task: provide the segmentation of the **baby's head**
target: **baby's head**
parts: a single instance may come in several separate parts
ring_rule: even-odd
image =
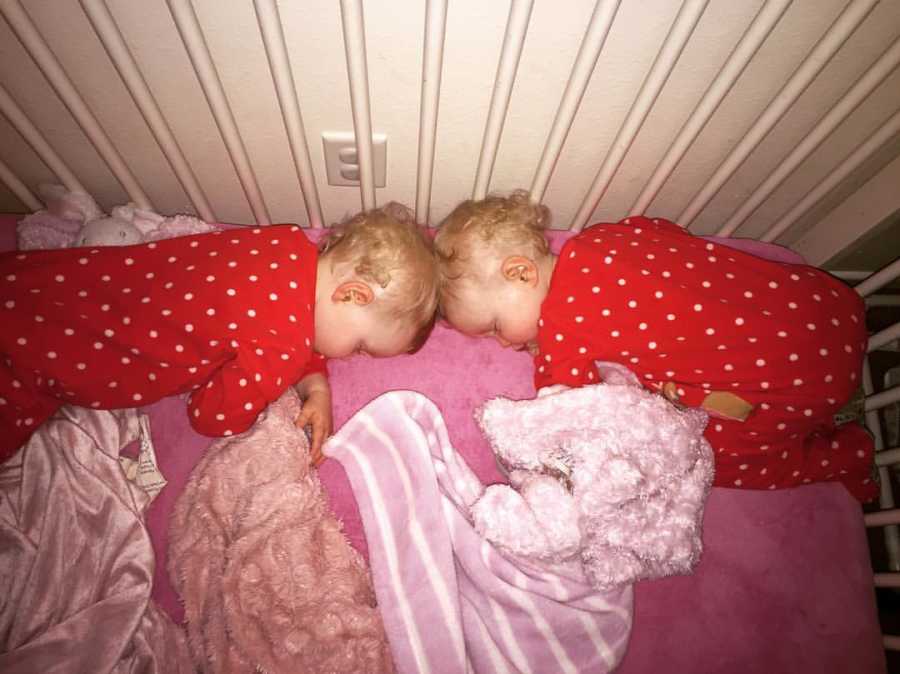
[[[435,238],[434,245],[440,273],[440,312],[453,327],[468,335],[493,337],[504,346],[520,349],[533,347],[537,334],[541,303],[546,296],[555,261],[544,234],[550,219],[550,212],[545,206],[532,203],[524,190],[516,190],[507,197],[491,196],[479,201],[468,200],[457,206],[441,225]]]
[[[392,202],[382,208],[360,213],[335,226],[321,246],[317,276],[315,319],[315,350],[327,357],[339,358],[358,352],[381,357],[415,352],[425,341],[432,328],[437,305],[437,267],[429,241],[416,224],[412,212],[405,206]]]

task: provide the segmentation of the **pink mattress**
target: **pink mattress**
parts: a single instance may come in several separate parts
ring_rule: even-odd
[[[885,671],[868,550],[860,507],[840,485],[826,484],[773,492],[714,489],[707,505],[704,522],[705,553],[694,575],[640,583],[635,588],[634,624],[630,647],[618,672],[633,674],[654,671],[696,673],[814,672],[818,674],[873,673]],[[425,347],[416,355],[381,360],[359,357],[329,363],[337,426],[367,402],[387,389],[413,389],[431,397],[442,411],[453,441],[483,482],[501,481],[489,450],[474,423],[471,412],[491,396],[532,397],[529,356],[504,350],[491,340],[474,340],[439,325]],[[168,517],[189,473],[211,441],[191,431],[181,399],[171,398],[147,407],[161,467],[170,482],[151,507],[147,520],[157,556],[154,597],[178,621],[183,613],[165,572]],[[326,461],[319,472],[351,542],[365,553],[365,538],[345,474],[335,461]],[[0,216],[0,250],[14,248],[14,216]],[[751,252],[790,261],[792,253],[753,242]]]

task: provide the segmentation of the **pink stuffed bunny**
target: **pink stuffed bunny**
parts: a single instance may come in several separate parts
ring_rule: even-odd
[[[511,486],[491,485],[471,510],[476,528],[484,537],[509,553],[552,564],[579,560],[594,587],[607,589],[636,580],[690,572],[701,554],[702,509],[713,478],[713,452],[702,434],[708,419],[702,410],[680,410],[663,397],[645,390],[624,367],[600,368],[606,383],[575,389],[554,390],[533,400],[516,401],[500,398],[488,401],[478,413],[478,422],[490,441],[501,466],[509,470]]]
[[[109,216],[105,215],[93,198],[86,194],[68,191],[62,185],[40,185],[39,191],[47,208],[25,217],[17,224],[18,250],[61,248],[89,246],[120,246],[181,236],[203,233],[220,229],[218,225],[209,224],[191,216],[181,215],[165,217],[154,212],[140,209],[132,204],[114,207]]]

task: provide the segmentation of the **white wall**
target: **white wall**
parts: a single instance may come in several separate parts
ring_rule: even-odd
[[[566,227],[575,214],[681,4],[675,0],[623,0],[544,200],[554,212],[556,226]],[[165,2],[161,0],[107,0],[107,4],[221,221],[252,222],[252,215]],[[194,0],[194,5],[274,222],[307,221],[251,0]],[[450,0],[431,212],[437,220],[471,192],[509,4],[501,1]],[[160,212],[190,212],[191,206],[76,0],[23,0],[24,6]],[[650,213],[673,218],[684,208],[845,6],[844,0],[796,0],[651,206]],[[536,0],[491,184],[492,191],[528,187],[593,6],[593,0]],[[388,135],[387,185],[376,193],[379,204],[392,198],[413,205],[415,193],[424,0],[366,0],[364,4],[374,130]],[[711,0],[677,66],[594,215],[600,220],[623,217],[708,84],[760,7],[759,0]],[[339,7],[335,0],[282,0],[280,9],[326,222],[361,208],[358,189],[326,185],[320,135],[324,130],[353,130]],[[878,5],[777,126],[698,217],[693,231],[712,233],[900,33],[900,1],[886,0]],[[129,200],[6,23],[0,19],[0,80],[93,194],[106,208]],[[747,222],[738,235],[758,236],[900,106],[900,73],[894,72]],[[0,155],[31,188],[53,176],[5,119],[0,116]],[[781,239],[793,243],[827,213],[801,221]],[[26,210],[10,192],[0,187],[0,211]],[[853,178],[860,185],[882,168],[875,164]],[[882,164],[897,156],[897,143]]]

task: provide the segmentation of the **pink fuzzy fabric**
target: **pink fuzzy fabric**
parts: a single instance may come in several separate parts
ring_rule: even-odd
[[[123,245],[204,233],[221,229],[221,225],[207,223],[194,217],[185,215],[162,216],[152,211],[142,210],[131,204],[114,207],[109,217],[105,217],[101,209],[89,195],[68,191],[60,185],[41,185],[41,195],[48,208],[23,217],[17,226],[17,246],[18,250],[64,248],[90,244],[79,244],[79,239],[93,228],[93,233],[86,239],[94,245],[109,245],[92,241],[98,236],[102,236],[104,230],[126,229],[133,235]]]
[[[144,232],[144,241],[152,241],[190,235],[201,234],[221,229],[221,226],[205,222],[191,216],[181,215],[164,217],[154,229],[150,229]]]
[[[17,248],[21,250],[62,248],[72,246],[83,226],[81,221],[71,220],[53,215],[46,211],[41,211],[23,217],[18,226],[17,239]]]
[[[609,589],[639,580],[691,572],[700,558],[703,507],[713,479],[713,453],[703,435],[708,415],[696,409],[680,410],[664,398],[641,388],[625,368],[611,364],[603,368],[605,384],[555,391],[532,400],[492,399],[479,411],[478,420],[502,465],[508,468],[514,488],[504,485],[489,486],[472,510],[477,531],[511,553],[554,564],[578,558],[592,584],[599,589]]]
[[[860,507],[840,484],[813,484],[798,488],[766,492],[712,488],[704,511],[704,553],[693,574],[639,582],[634,586],[635,614],[629,648],[616,674],[645,674],[649,672],[755,674],[778,672],[814,672],[818,674],[885,674],[886,667],[876,609],[871,565]],[[502,481],[489,446],[475,422],[472,411],[493,397],[532,398],[535,393],[531,383],[532,363],[527,353],[504,350],[494,340],[469,338],[440,325],[419,353],[378,360],[362,356],[328,363],[334,396],[335,428],[340,428],[355,412],[388,389],[418,390],[435,401],[446,421],[451,442],[483,484]],[[153,597],[180,623],[183,609],[169,582],[166,566],[169,516],[190,472],[212,441],[192,431],[181,398],[169,398],[147,407],[160,464],[169,482],[151,506],[146,520],[157,558]],[[341,463],[328,459],[318,471],[325,489],[354,546],[364,553],[367,548],[359,511]],[[14,250],[17,215],[0,215],[0,250]],[[795,253],[759,242],[760,254],[780,260]],[[554,231],[551,237],[557,247],[571,233]],[[732,245],[746,249],[750,241],[732,238]],[[325,230],[305,230],[313,239]]]
[[[281,672],[378,673],[392,671],[391,657],[365,563],[348,542],[327,503],[317,474],[309,469],[308,441],[293,422],[301,406],[295,394],[290,390],[268,408],[250,431],[238,436],[216,440],[198,464],[176,504],[170,527],[169,572],[184,602],[189,639],[195,662],[203,672]]]

